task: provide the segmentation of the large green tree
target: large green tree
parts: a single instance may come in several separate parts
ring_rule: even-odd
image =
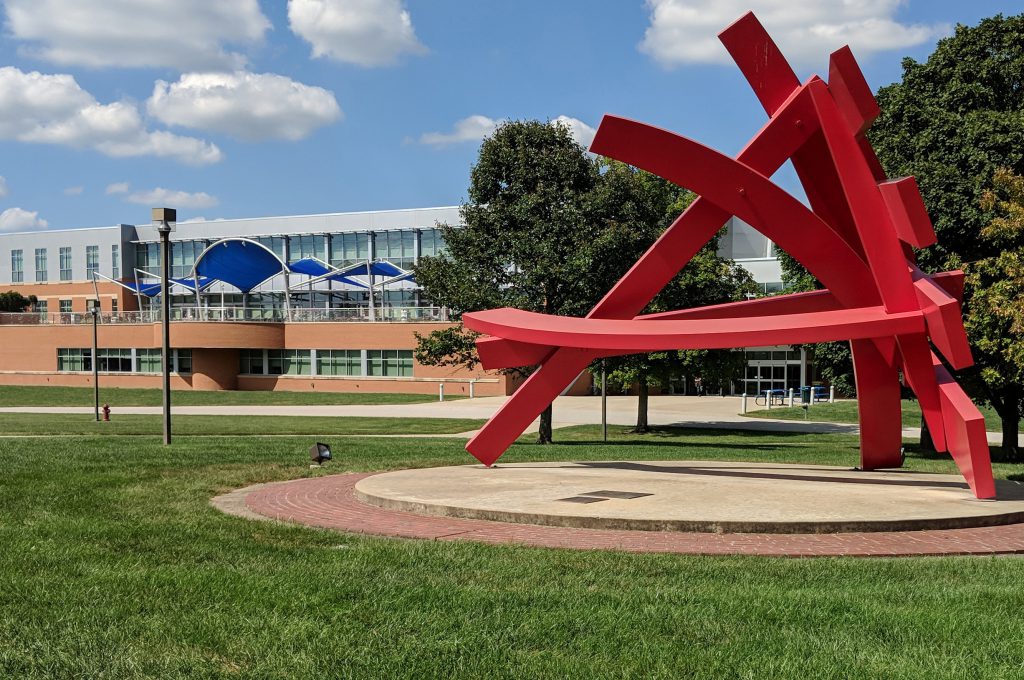
[[[889,176],[915,175],[938,235],[938,244],[917,253],[922,267],[931,272],[961,267],[972,273],[965,291],[965,316],[977,367],[962,377],[976,400],[990,402],[1003,419],[1004,443],[1011,454],[1016,455],[1016,435],[1021,405],[1020,381],[1010,378],[1017,370],[1009,354],[992,346],[995,329],[1005,322],[992,313],[990,290],[1000,279],[973,265],[980,262],[996,263],[1007,243],[992,230],[984,232],[1010,197],[985,199],[999,167],[1016,176],[1024,172],[1024,15],[1005,17],[1001,15],[981,21],[976,27],[958,26],[953,35],[938,42],[935,52],[923,63],[905,59],[902,81],[882,88],[877,94],[882,113],[868,134]]]
[[[591,195],[599,179],[596,163],[575,140],[565,125],[535,121],[513,121],[501,125],[481,145],[477,162],[471,170],[468,199],[460,209],[463,226],[439,225],[446,243],[446,253],[422,260],[414,273],[426,296],[436,304],[449,308],[457,319],[465,312],[501,307],[512,307],[549,314],[581,315],[596,301],[596,291],[588,274],[598,227],[591,215]],[[472,334],[459,327],[420,337],[416,355],[421,363],[476,365]],[[551,406],[542,413],[539,442],[551,442]]]
[[[16,291],[10,290],[0,294],[0,312],[11,312],[20,313],[25,311],[30,307],[36,304],[36,296],[24,296]]]
[[[591,278],[600,292],[607,291],[618,281],[693,199],[692,193],[658,177],[617,161],[602,160],[602,176],[594,195],[594,212],[600,228],[595,242]],[[612,388],[627,389],[635,384],[638,389],[637,433],[648,431],[648,399],[650,386],[664,387],[682,376],[701,376],[706,385],[726,381],[742,362],[742,355],[728,350],[694,352],[676,351],[629,355],[605,360]],[[643,311],[652,313],[738,300],[755,288],[752,278],[745,270],[717,255],[717,237],[699,251],[691,261]]]

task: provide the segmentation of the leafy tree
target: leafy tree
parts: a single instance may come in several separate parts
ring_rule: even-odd
[[[478,159],[471,172],[468,200],[459,210],[464,227],[440,226],[448,251],[434,258],[424,258],[414,273],[426,296],[436,304],[448,307],[457,317],[466,312],[506,306],[549,314],[581,315],[597,301],[592,283],[586,272],[590,271],[592,246],[598,231],[589,213],[590,195],[598,180],[597,167],[563,124],[513,120],[500,126],[481,146]],[[473,335],[461,327],[418,336],[417,359],[425,364],[475,366],[478,360],[472,346]],[[539,442],[551,442],[551,407],[542,414]]]
[[[976,27],[958,26],[952,36],[942,40],[925,63],[904,59],[902,81],[880,89],[877,96],[883,113],[868,133],[889,176],[915,175],[939,237],[937,245],[918,252],[919,263],[929,272],[962,267],[971,274],[965,292],[965,317],[977,367],[962,378],[975,399],[991,403],[1003,420],[1005,446],[1015,455],[1020,404],[1019,364],[1011,347],[1013,338],[998,339],[998,331],[1014,328],[1003,305],[1005,288],[1012,285],[1010,255],[1001,252],[1019,242],[1011,234],[1017,204],[1010,174],[1024,175],[1024,26],[1024,15],[1005,17],[1001,15],[982,20]]]
[[[11,290],[0,294],[0,312],[17,313],[25,312],[29,308],[33,306],[38,302],[35,295],[26,297],[15,291]]]
[[[594,246],[592,280],[601,293],[607,291],[625,274],[679,213],[693,200],[693,194],[659,177],[614,160],[601,160],[603,174],[594,195],[594,209],[601,228]],[[730,350],[693,352],[677,351],[630,355],[606,359],[606,365],[613,388],[627,389],[636,383],[639,393],[636,432],[646,432],[648,428],[648,405],[649,387],[656,386],[664,387],[682,375],[701,376],[706,384],[728,382],[743,357]],[[646,314],[737,300],[754,290],[753,280],[745,270],[717,255],[717,238],[706,245],[645,309]]]
[[[1018,433],[1024,389],[1024,308],[1020,305],[1024,297],[1024,178],[1004,168],[996,171],[991,188],[983,194],[981,208],[995,213],[995,217],[980,233],[986,246],[995,250],[997,254],[966,264],[966,285],[972,293],[967,309],[967,328],[980,370],[975,376],[982,390],[1002,420],[1003,450],[1007,457],[1018,458],[1020,453]]]

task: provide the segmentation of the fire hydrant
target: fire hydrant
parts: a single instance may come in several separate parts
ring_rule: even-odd
[[[108,404],[103,404],[102,409],[103,421],[108,422],[110,421],[110,408]]]

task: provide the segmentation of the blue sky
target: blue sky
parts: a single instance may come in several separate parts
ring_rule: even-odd
[[[973,24],[989,15],[1020,12],[1019,3],[1006,1],[794,0],[518,0],[512,3],[465,0],[231,0],[0,0],[3,16],[0,69],[0,231],[147,222],[153,205],[179,207],[179,219],[206,219],[452,205],[462,202],[480,138],[497,121],[510,118],[569,119],[582,140],[606,112],[644,120],[734,154],[765,119],[741,75],[714,42],[714,35],[748,9],[754,9],[803,76],[825,71],[828,51],[850,42],[873,88],[899,79],[904,55],[923,60],[955,23]]]

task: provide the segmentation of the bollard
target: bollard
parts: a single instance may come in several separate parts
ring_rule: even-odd
[[[830,385],[829,392],[829,403],[834,403],[835,399],[835,395],[834,386]]]
[[[439,386],[439,401],[442,402],[444,401],[444,383],[440,383]]]
[[[771,405],[772,397],[771,391],[770,390],[765,392],[766,402],[766,409],[769,410],[771,409]]]
[[[794,390],[791,386],[788,391],[788,405],[791,409],[794,405]]]
[[[748,409],[747,402],[747,397],[748,397],[747,393],[743,393],[741,397],[741,414],[746,414]]]
[[[475,381],[470,379],[469,384],[469,398],[471,399],[475,398]]]

